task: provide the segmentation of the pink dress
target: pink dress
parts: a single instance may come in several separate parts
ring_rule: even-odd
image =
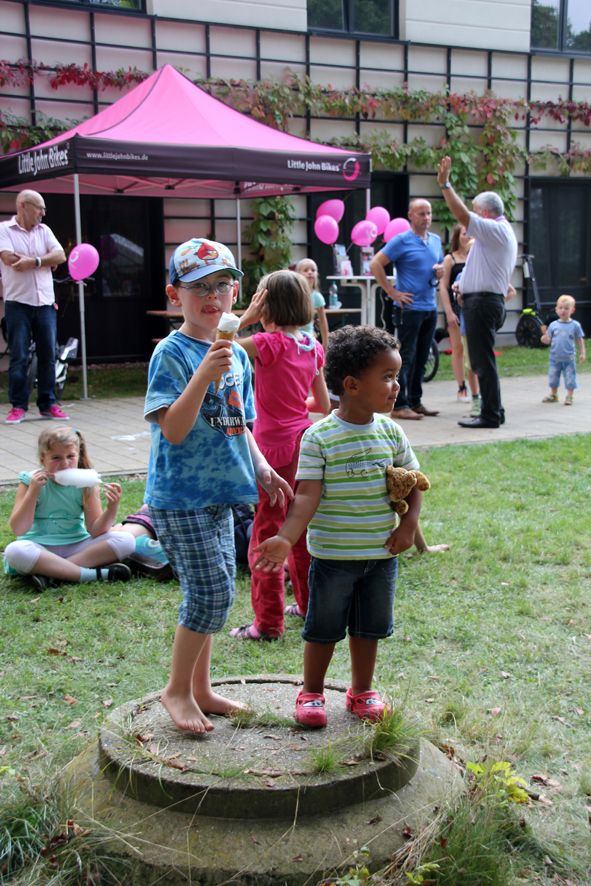
[[[306,404],[309,391],[324,362],[324,353],[321,344],[304,335],[301,340],[282,332],[254,334],[253,341],[257,350],[255,361],[255,402],[257,417],[254,424],[253,432],[258,445],[272,467],[294,488],[301,434],[311,425]],[[259,489],[260,497],[256,510],[249,550],[249,559],[251,567],[251,594],[255,626],[260,633],[275,637],[284,632],[284,573],[266,573],[252,568],[257,555],[252,552],[260,542],[276,534],[284,521],[289,505],[270,507],[267,495]],[[305,614],[308,603],[308,573],[310,561],[304,532],[288,556],[288,566],[295,599],[300,613]]]

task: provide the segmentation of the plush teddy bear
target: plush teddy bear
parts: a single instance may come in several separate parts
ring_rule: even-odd
[[[413,470],[407,470],[400,467],[386,466],[386,484],[391,506],[396,513],[401,516],[408,511],[408,505],[405,500],[411,491],[415,486],[421,491],[427,491],[430,487],[430,482],[426,475],[419,471]]]

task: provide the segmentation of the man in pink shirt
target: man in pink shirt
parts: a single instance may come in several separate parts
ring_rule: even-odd
[[[2,262],[2,280],[9,353],[9,396],[12,407],[5,421],[10,424],[20,423],[26,416],[30,392],[27,374],[28,357],[31,340],[35,343],[38,365],[38,394],[37,403],[41,416],[63,421],[69,418],[57,403],[55,393],[56,312],[52,273],[52,268],[66,261],[64,250],[49,227],[42,223],[46,209],[42,196],[34,190],[24,190],[18,194],[16,201],[16,214],[11,220],[0,224],[0,258]]]

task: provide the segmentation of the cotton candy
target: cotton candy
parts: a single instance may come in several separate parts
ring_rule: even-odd
[[[63,486],[68,486],[80,488],[87,488],[96,486],[102,482],[96,470],[92,469],[82,469],[72,468],[56,472],[53,477],[56,483]]]

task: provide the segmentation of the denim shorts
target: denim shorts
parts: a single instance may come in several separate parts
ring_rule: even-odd
[[[393,610],[398,562],[397,557],[374,560],[326,560],[312,557],[309,577],[309,603],[302,636],[305,641],[319,643],[333,643],[343,639],[348,631],[349,636],[368,639],[384,639],[393,633]]]
[[[232,511],[229,506],[223,505],[191,510],[162,510],[150,506],[150,512],[158,538],[179,580],[183,597],[179,612],[179,624],[192,631],[208,634],[221,630],[225,623],[234,599],[236,568]]]
[[[550,388],[558,388],[560,380],[561,372],[563,375],[565,388],[568,390],[575,390],[577,387],[576,362],[575,358],[568,360],[554,360],[550,357],[549,364],[549,368],[548,383]]]

